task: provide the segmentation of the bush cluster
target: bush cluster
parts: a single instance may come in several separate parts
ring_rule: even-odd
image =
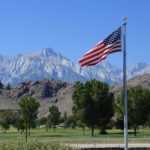
[[[16,144],[15,142],[15,144],[7,143],[0,145],[0,150],[78,150],[76,149],[62,144],[54,143],[45,143],[39,142],[35,141],[37,142],[27,142],[29,143],[20,142]]]

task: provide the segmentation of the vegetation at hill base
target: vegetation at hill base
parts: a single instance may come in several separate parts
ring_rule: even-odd
[[[47,143],[39,142],[35,141],[37,142],[30,142],[26,143],[22,142],[18,142],[17,144],[11,144],[9,143],[5,144],[1,144],[0,146],[0,150],[78,150],[80,149],[73,148],[63,144],[59,144],[55,142],[56,143]]]
[[[17,146],[16,141],[25,141],[28,143],[20,145],[24,147],[41,146],[40,148],[51,148],[48,143],[51,141],[57,142],[57,140],[64,142],[68,141],[85,142],[94,141],[102,142],[110,139],[116,141],[123,139],[123,94],[118,94],[115,97],[114,94],[110,89],[108,84],[93,79],[84,83],[78,82],[75,83],[72,96],[73,102],[72,115],[66,113],[68,112],[61,113],[58,106],[54,104],[49,106],[49,115],[38,118],[39,101],[32,97],[22,97],[19,101],[19,106],[18,110],[13,110],[9,109],[0,111],[0,123],[2,131],[0,134],[0,139],[1,143],[0,146],[3,146],[3,150],[8,145],[13,148],[13,146]],[[150,90],[140,86],[129,86],[128,89],[128,105],[129,135],[140,136],[135,141],[144,141],[149,140],[145,138],[143,139],[142,137],[150,136],[150,130],[149,132],[150,122]],[[43,144],[38,142],[31,142],[31,140],[37,139],[41,142],[46,140],[47,142]],[[9,143],[11,144],[6,144],[6,141],[13,141]],[[51,130],[52,127],[55,130]],[[134,140],[133,138],[128,140]],[[5,144],[1,144],[4,142],[5,140]],[[115,130],[120,129],[122,130]]]

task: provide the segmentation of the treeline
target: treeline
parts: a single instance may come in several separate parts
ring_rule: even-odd
[[[124,115],[123,111],[124,109],[123,92],[119,92],[122,93],[118,96],[114,98],[114,93],[112,93],[109,89],[109,88],[108,84],[92,79],[94,80],[88,81],[84,84],[80,82],[76,82],[75,87],[75,89],[73,93],[73,102],[74,104],[73,109],[73,113],[76,119],[79,120],[86,126],[90,128],[91,128],[91,134],[93,137],[95,128],[99,128],[102,134],[107,134],[106,129],[110,128],[114,128],[123,129],[124,127],[123,121]],[[134,130],[134,134],[136,137],[137,129],[140,127],[150,126],[150,90],[145,88],[140,87],[142,86],[137,86],[135,87],[128,87],[127,95],[128,99],[128,124],[129,128],[133,128]]]
[[[106,129],[116,128],[123,129],[123,93],[116,97],[114,97],[114,93],[111,92],[108,84],[98,81],[94,79],[85,83],[77,82],[75,84],[73,93],[72,97],[73,101],[72,116],[68,116],[65,111],[62,115],[57,106],[53,106],[49,107],[49,114],[47,117],[37,118],[38,113],[38,109],[40,105],[38,101],[31,97],[25,97],[19,100],[19,110],[5,110],[0,112],[0,124],[3,128],[3,132],[6,132],[9,128],[11,126],[15,127],[20,133],[25,132],[26,138],[30,135],[30,129],[33,128],[44,126],[47,132],[51,127],[55,131],[57,127],[70,128],[74,128],[79,127],[83,129],[83,134],[85,134],[85,128],[87,127],[91,129],[91,136],[94,136],[94,130],[95,128],[99,129],[101,134],[107,134]],[[150,126],[150,91],[140,86],[134,87],[128,87],[128,120],[129,128],[134,128],[134,134],[136,137],[137,129],[140,127]]]

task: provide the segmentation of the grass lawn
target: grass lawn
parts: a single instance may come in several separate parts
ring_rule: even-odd
[[[82,129],[77,128],[75,129],[71,129],[57,128],[55,132],[53,131],[55,130],[51,129],[47,132],[46,132],[45,128],[39,129],[40,128],[31,130],[31,136],[27,139],[30,141],[52,142],[73,143],[94,143],[92,142],[99,143],[123,143],[123,131],[119,130],[107,130],[108,134],[104,135],[100,135],[99,132],[99,130],[95,130],[95,136],[93,137],[90,136],[91,132],[89,129],[86,129],[84,137],[83,134]],[[4,132],[0,131],[0,143],[4,143],[6,142],[13,143],[26,140],[25,139],[25,135],[23,132],[22,134],[17,132],[17,130],[13,128],[11,128],[11,129],[6,132],[8,133],[2,133]],[[129,130],[129,142],[150,142],[150,129],[144,129],[139,130],[136,137],[133,136],[133,131],[131,130]]]

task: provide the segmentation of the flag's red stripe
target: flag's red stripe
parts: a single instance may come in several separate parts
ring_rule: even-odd
[[[97,56],[94,60],[93,58],[92,60],[85,63],[86,62],[81,63],[81,67],[82,66],[94,65],[103,60],[109,55],[107,54],[111,54],[112,53],[121,51],[121,45],[118,45],[114,47],[111,49],[111,47],[109,51],[105,51],[109,49],[103,50],[103,54],[100,56],[99,57],[100,61],[96,61],[98,60],[98,58]],[[94,61],[94,62],[93,63],[93,61]]]
[[[87,53],[83,56],[81,57],[79,62],[81,62],[86,59],[89,58],[93,57],[92,56],[95,57],[93,56],[98,55],[103,52],[103,49],[104,47],[100,48],[94,50]],[[113,48],[116,44],[117,45],[121,43],[120,39],[119,41],[117,41],[113,46]],[[90,54],[90,56],[91,57],[86,57],[89,56]],[[91,56],[90,53],[91,54],[92,54]]]
[[[91,49],[92,50],[88,52],[83,56],[87,56],[93,53],[98,51],[102,48],[104,47],[104,42],[103,41],[98,45],[100,46],[97,46]]]
[[[116,50],[120,50],[121,52],[121,45],[117,45],[113,47],[110,51]]]
[[[80,60],[80,63],[81,65],[87,63],[85,64],[90,63],[94,61],[95,61],[101,57],[103,56],[101,55],[103,55],[110,50],[112,46],[108,46],[110,47],[105,47],[107,48],[103,49],[103,51],[99,53],[99,55],[96,54],[94,57],[89,57],[83,60],[84,61]]]
[[[122,51],[120,49],[118,50],[114,50],[109,53],[109,54],[117,52],[118,52]]]
[[[84,56],[81,58],[79,62],[82,63],[82,62],[95,57],[97,56],[97,57],[106,50],[111,48],[109,47],[105,48],[103,48],[97,53],[95,53],[89,56],[84,57]]]
[[[115,46],[120,45],[121,47],[121,42],[118,42],[114,44],[113,45],[114,48]]]
[[[90,66],[94,65],[103,60],[106,59],[107,56],[112,53],[121,51],[122,48],[121,44],[121,40],[120,38],[117,42],[116,40],[116,43],[113,43],[109,45],[108,44],[106,48],[106,46],[104,42],[104,41],[99,42],[98,44],[84,55],[80,58],[79,62],[81,66]]]
[[[120,52],[121,51],[121,46],[116,46],[116,47],[114,47],[113,49],[110,49],[110,50],[103,53],[103,55],[99,57],[99,59],[95,59],[85,63],[82,63],[81,66],[91,66],[97,64],[99,62],[103,60],[110,54],[115,52]],[[120,48],[115,50],[114,48]],[[114,50],[113,50],[114,49]],[[99,60],[99,61],[98,61]],[[94,61],[94,62],[93,62]]]
[[[111,50],[116,49],[121,49],[121,45],[117,45],[111,48],[113,49]]]
[[[83,66],[93,63],[98,60],[104,55],[110,52],[109,51],[110,47],[109,49],[106,48],[105,50],[101,55],[94,58],[90,60],[86,59],[88,60],[81,63],[79,64],[82,66]]]
[[[107,59],[105,58],[109,55],[104,56],[106,57],[100,59],[99,62],[105,59]]]
[[[91,66],[95,65],[101,61],[105,59],[107,59],[105,58],[109,55],[107,54],[105,57],[101,58],[96,62],[94,63],[88,64],[85,66]]]
[[[92,64],[94,63],[98,63],[98,60],[105,54],[100,55],[102,56],[97,57],[94,59],[86,61],[87,62],[85,62],[79,64],[83,66],[86,65],[93,63]],[[106,51],[106,53],[107,53],[107,52]]]

